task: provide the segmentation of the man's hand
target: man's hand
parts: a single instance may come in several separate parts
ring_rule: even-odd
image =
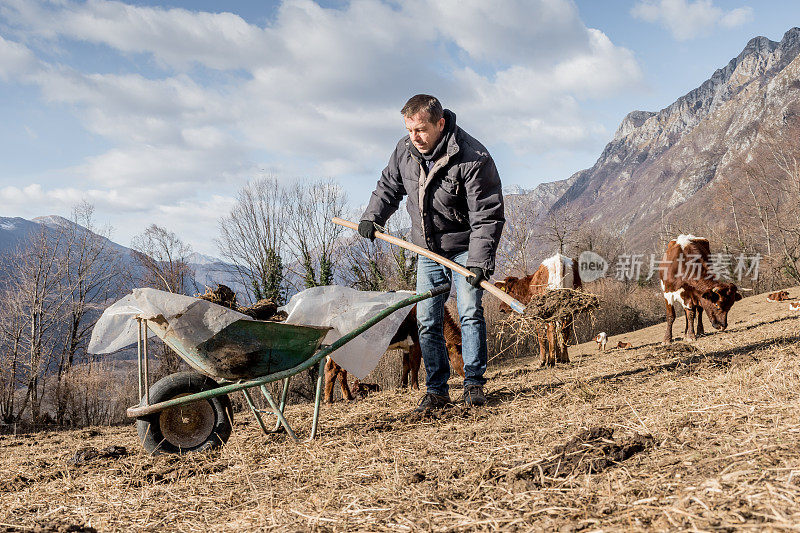
[[[468,270],[472,272],[474,276],[468,278],[469,283],[474,287],[478,288],[481,282],[485,280],[488,281],[488,276],[490,276],[492,272],[485,271],[482,267],[468,267]]]
[[[358,231],[361,236],[369,239],[373,242],[375,239],[375,226],[374,222],[366,220],[361,220],[358,227]]]

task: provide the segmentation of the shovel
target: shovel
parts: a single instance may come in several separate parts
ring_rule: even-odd
[[[401,247],[426,257],[468,278],[475,276],[472,272],[460,265],[428,250],[383,232],[375,231],[375,237],[382,240]],[[525,306],[515,299],[488,281],[484,280],[479,286],[505,303],[515,311],[521,314],[525,311]],[[357,231],[359,226],[355,223],[337,217],[333,217],[331,222]]]

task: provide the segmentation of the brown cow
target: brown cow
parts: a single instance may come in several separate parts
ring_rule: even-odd
[[[418,335],[418,327],[416,317],[416,305],[410,311],[391,340],[387,349],[399,349],[403,351],[401,377],[401,386],[406,387],[409,383],[409,374],[411,389],[419,390],[418,376],[421,360],[421,352]],[[464,377],[461,332],[449,309],[445,305],[443,327],[446,344],[451,367],[459,376]],[[333,403],[333,391],[337,379],[339,379],[343,399],[352,400],[353,396],[347,384],[347,373],[344,369],[329,358],[325,367],[325,383],[324,398],[327,403]]]
[[[767,296],[767,301],[776,302],[784,301],[786,300],[790,300],[789,292],[785,291],[779,291],[771,293]]]
[[[543,294],[548,290],[567,288],[580,288],[582,284],[576,262],[558,253],[543,261],[535,273],[522,278],[508,277],[502,281],[495,282],[496,286],[502,289],[524,305],[528,304],[533,297]],[[572,323],[562,325],[549,323],[545,331],[538,328],[537,332],[542,366],[554,366],[556,362],[569,362],[568,351],[566,342],[572,334]],[[500,312],[511,312],[510,307],[504,303],[500,303]],[[556,342],[557,332],[561,335],[561,342]]]
[[[632,348],[632,344],[629,342],[618,341],[617,348],[620,349],[625,349]]]
[[[734,303],[742,299],[735,284],[718,281],[709,273],[708,262],[710,248],[708,240],[692,235],[680,235],[677,239],[670,241],[664,254],[659,274],[663,296],[666,302],[667,328],[663,343],[669,345],[672,341],[672,327],[676,316],[673,303],[680,303],[685,310],[689,340],[696,340],[697,335],[703,335],[702,311],[704,310],[714,328],[723,331],[727,328],[727,315]],[[697,315],[697,329],[695,333],[694,316]]]

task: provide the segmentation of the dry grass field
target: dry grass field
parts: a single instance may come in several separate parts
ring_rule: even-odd
[[[0,527],[10,531],[256,531],[272,530],[449,531],[800,531],[800,314],[759,294],[734,305],[726,333],[713,332],[694,343],[661,347],[664,324],[609,339],[609,347],[624,339],[634,348],[597,353],[594,342],[572,347],[572,363],[543,370],[533,358],[519,359],[489,370],[489,406],[477,409],[455,407],[431,417],[409,416],[420,395],[389,390],[356,402],[323,407],[321,435],[315,442],[293,445],[281,434],[263,436],[248,413],[238,414],[229,444],[216,453],[150,457],[141,450],[133,425],[0,438]],[[311,405],[289,406],[288,416],[302,434],[309,434]],[[76,452],[87,445],[98,449],[100,456]],[[684,321],[681,317],[674,328],[680,342]],[[800,288],[792,288],[791,297],[800,298]]]

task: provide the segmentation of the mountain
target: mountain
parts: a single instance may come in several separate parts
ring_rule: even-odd
[[[39,231],[43,228],[55,235],[63,228],[75,228],[79,231],[91,232],[90,230],[63,217],[55,215],[49,215],[35,218],[31,220],[15,217],[0,217],[0,254],[10,252],[16,247],[23,244],[33,233]],[[204,292],[206,286],[214,288],[219,283],[227,285],[242,296],[241,300],[246,302],[246,292],[235,266],[217,258],[197,253],[189,255],[188,262],[195,273],[193,282],[196,292]],[[131,249],[101,236],[106,242],[109,249],[118,253],[124,265],[130,269],[138,268]]]
[[[709,223],[709,207],[720,184],[720,179],[766,135],[784,126],[788,117],[800,113],[800,27],[788,31],[779,43],[760,36],[750,40],[740,54],[699,86],[660,111],[633,111],[626,116],[594,165],[562,181],[542,184],[524,197],[540,206],[538,219],[568,207],[582,223],[606,229],[625,240],[630,248],[657,246],[659,230],[674,227],[682,230]],[[542,256],[551,252],[543,247],[538,251]]]
[[[238,296],[238,300],[242,303],[247,303],[247,299],[245,295],[248,293],[247,288],[243,285],[243,280],[236,266],[214,257],[197,253],[193,253],[188,258],[188,262],[194,271],[194,279],[198,292],[204,292],[205,287],[216,288],[216,285],[221,283],[231,288]]]

